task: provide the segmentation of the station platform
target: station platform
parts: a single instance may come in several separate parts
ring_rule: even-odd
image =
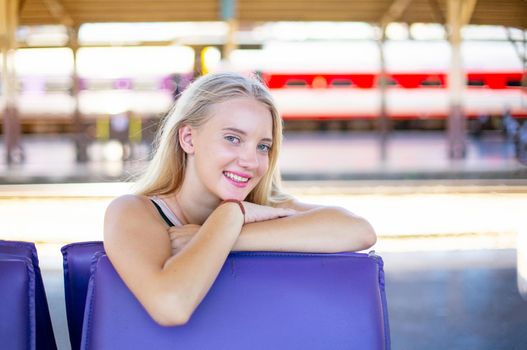
[[[362,181],[437,180],[441,181],[456,180],[501,180],[522,183],[527,180],[527,166],[515,159],[513,143],[499,132],[486,132],[480,138],[467,137],[467,154],[464,160],[449,160],[446,133],[435,131],[393,131],[387,142],[386,159],[381,159],[379,136],[373,132],[348,132],[328,131],[324,132],[285,132],[282,151],[279,165],[285,181]],[[75,148],[72,136],[31,136],[24,136],[22,144],[26,155],[26,163],[8,166],[5,160],[4,140],[0,136],[0,183],[7,184],[26,183],[76,183],[116,181],[125,181],[145,166],[150,147],[144,144],[133,146],[134,160],[121,162],[121,147],[116,141],[92,144],[87,150],[91,161],[79,164],[75,160]]]
[[[467,157],[461,161],[449,161],[446,134],[438,132],[394,132],[389,139],[386,161],[381,161],[378,138],[375,134],[360,132],[291,132],[285,134],[283,150],[280,162],[286,191],[306,202],[340,206],[369,219],[380,238],[373,248],[385,260],[386,286],[393,350],[432,349],[527,349],[527,301],[520,295],[517,285],[518,235],[527,235],[524,212],[527,205],[527,166],[516,161],[512,144],[499,133],[488,133],[477,139],[467,138]],[[95,144],[89,149],[93,161],[83,164],[76,163],[74,143],[69,137],[29,136],[23,139],[27,157],[26,163],[12,166],[6,165],[4,144],[0,145],[0,234],[3,239],[36,241],[55,333],[60,350],[70,348],[67,331],[60,247],[70,242],[102,239],[102,224],[105,208],[114,197],[128,192],[131,184],[123,182],[147,163],[140,160],[128,161],[104,159],[103,153],[114,159],[120,153],[115,144]],[[143,144],[136,151],[137,158],[146,158],[148,150]]]

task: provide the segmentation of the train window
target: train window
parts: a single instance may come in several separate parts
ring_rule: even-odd
[[[398,84],[396,80],[390,77],[389,76],[386,80],[386,86],[397,86]],[[376,83],[377,86],[380,86],[380,78],[377,78]]]
[[[506,81],[506,86],[511,87],[521,87],[522,85],[522,84],[521,80],[515,79],[510,79]]]
[[[440,86],[442,85],[440,80],[438,79],[426,79],[422,81],[420,85],[423,86]]]
[[[137,91],[154,91],[158,89],[160,84],[159,82],[153,79],[148,79],[150,80],[144,79],[135,79],[133,83],[133,89]]]
[[[467,85],[470,86],[485,86],[485,84],[484,80],[478,79],[470,79],[467,81]]]
[[[348,79],[336,79],[332,80],[330,85],[333,87],[348,87],[353,85],[351,81]]]
[[[109,79],[90,79],[92,80],[87,80],[86,85],[87,90],[113,90],[114,88],[113,84],[113,80]]]
[[[73,86],[73,80],[69,77],[66,77],[62,78],[51,78],[45,82],[45,90],[49,92],[66,92],[70,90]]]
[[[287,87],[307,87],[307,84],[305,80],[297,79],[291,79],[287,81],[286,84]]]

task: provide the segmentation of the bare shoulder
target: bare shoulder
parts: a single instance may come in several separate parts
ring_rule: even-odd
[[[107,208],[105,216],[105,222],[109,223],[114,222],[122,223],[123,221],[130,222],[145,221],[149,222],[154,221],[161,222],[149,198],[145,196],[128,194],[116,198],[111,202]]]
[[[166,235],[166,226],[154,208],[148,197],[139,195],[124,195],[113,200],[109,205],[106,211],[104,222],[104,237],[105,245],[115,243],[123,244],[125,239],[127,245],[131,239],[151,239],[156,236],[162,236]]]
[[[149,200],[146,196],[138,195],[127,194],[116,198],[108,205],[107,211],[111,214],[122,214],[130,211],[134,211],[143,209],[147,207]]]

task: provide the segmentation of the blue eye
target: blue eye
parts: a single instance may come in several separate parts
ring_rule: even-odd
[[[271,146],[270,146],[266,144],[259,144],[258,146],[258,150],[262,151],[263,152],[267,153],[271,150]]]
[[[240,143],[240,139],[238,137],[230,135],[228,135],[223,138],[228,141],[229,141],[229,142],[234,144],[238,144]]]

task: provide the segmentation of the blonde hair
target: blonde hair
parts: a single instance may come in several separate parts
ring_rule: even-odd
[[[238,97],[252,97],[266,106],[272,114],[273,138],[273,144],[269,153],[269,166],[266,173],[257,185],[249,194],[245,200],[264,205],[281,202],[292,198],[281,191],[281,179],[277,164],[282,138],[282,121],[270,92],[260,81],[235,73],[223,72],[203,76],[196,80],[185,90],[164,119],[162,123],[154,144],[154,155],[146,170],[137,181],[134,189],[134,193],[148,196],[168,194],[178,190],[183,183],[186,169],[186,155],[179,142],[179,129],[186,125],[195,128],[202,126],[211,116],[210,110],[213,105]]]

